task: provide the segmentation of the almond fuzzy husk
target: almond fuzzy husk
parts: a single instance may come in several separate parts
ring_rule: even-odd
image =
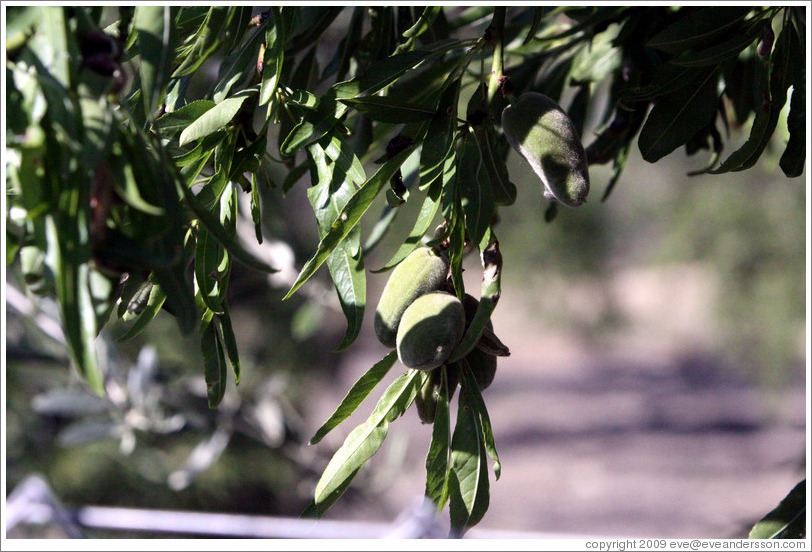
[[[394,268],[382,292],[376,311],[374,322],[375,333],[381,343],[390,348],[395,348],[398,327],[402,316],[409,305],[416,299],[424,294],[436,291],[445,285],[448,273],[449,263],[446,258],[433,252],[430,248],[420,247],[410,254]]]
[[[443,365],[462,338],[465,328],[465,313],[461,301],[454,295],[443,292],[432,292],[416,299],[404,312],[398,328],[396,343],[398,356],[402,364],[409,368],[427,371]]]
[[[589,177],[587,160],[583,145],[568,115],[554,100],[538,92],[525,92],[502,111],[502,130],[511,147],[529,163],[544,185],[544,196],[570,207],[576,207],[585,203],[589,188]]]

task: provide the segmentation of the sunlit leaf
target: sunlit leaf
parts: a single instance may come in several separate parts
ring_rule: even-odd
[[[210,109],[207,110],[184,129],[179,136],[179,143],[182,147],[185,144],[212,134],[231,121],[240,109],[242,105],[249,96],[257,91],[255,90],[248,90],[239,93],[233,97],[224,100]]]
[[[327,465],[316,487],[314,501],[320,515],[333,503],[337,500],[361,467],[379,450],[387,434],[389,424],[406,411],[413,401],[420,386],[425,380],[427,374],[414,370],[409,370],[393,382],[381,397],[369,418],[351,432]]]
[[[309,441],[310,446],[318,443],[328,433],[351,415],[390,370],[397,359],[397,352],[392,349],[382,360],[377,363],[356,381],[328,420],[320,427]]]
[[[490,496],[487,469],[487,456],[478,415],[467,394],[463,388],[460,393],[459,405],[456,424],[451,444],[452,467],[450,477],[449,492],[450,504],[449,508],[452,531],[460,535],[480,521],[488,509]]]
[[[124,334],[116,339],[120,342],[126,342],[131,340],[142,332],[147,326],[157,315],[166,300],[166,295],[159,285],[151,284],[142,289],[148,294],[146,304],[138,315],[135,321],[127,330]],[[139,295],[136,295],[136,301],[141,301],[144,299],[138,299]]]
[[[262,79],[259,94],[259,105],[264,105],[272,99],[276,92],[282,70],[284,55],[284,36],[278,8],[271,7],[265,37],[265,46],[263,60]]]
[[[307,281],[324,262],[338,244],[346,238],[372,203],[376,196],[416,147],[413,145],[401,152],[381,166],[377,172],[365,182],[355,194],[350,198],[345,207],[330,228],[328,232],[320,242],[316,252],[307,262],[302,269],[296,280],[286,295],[285,299],[291,296],[303,283]]]
[[[171,111],[158,118],[153,124],[164,137],[171,140],[177,140],[186,128],[201,117],[205,113],[217,105],[212,100],[196,100],[174,111]]]

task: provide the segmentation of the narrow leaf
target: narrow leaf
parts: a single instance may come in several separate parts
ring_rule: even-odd
[[[398,249],[391,259],[381,268],[372,272],[383,272],[393,268],[409,255],[413,251],[419,246],[423,237],[429,229],[441,204],[440,197],[442,189],[441,182],[436,181],[434,185],[430,188],[419,213],[412,229],[405,241]]]
[[[806,86],[806,51],[799,33],[806,28],[804,24],[800,31],[792,33],[792,50],[798,58],[793,64],[792,93],[790,101],[790,109],[787,120],[787,125],[789,133],[789,139],[784,152],[780,160],[780,166],[787,177],[796,177],[802,175],[804,170],[806,151]]]
[[[444,372],[437,400],[431,441],[426,460],[426,474],[427,472],[425,495],[436,504],[438,512],[442,510],[448,500],[450,471],[451,467],[451,448],[450,444],[451,434],[449,407],[449,394],[447,376],[447,367],[442,367]]]
[[[718,108],[718,95],[717,91],[718,73],[717,66],[708,69],[702,77],[694,85],[686,86],[667,96],[661,98],[650,112],[638,138],[638,146],[644,159],[652,164],[684,144],[713,120]]]
[[[457,180],[462,203],[462,208],[465,215],[465,224],[469,239],[476,244],[481,240],[490,224],[494,211],[494,207],[491,186],[487,171],[485,170],[477,143],[473,133],[469,133],[460,140],[457,151]]]
[[[753,8],[749,7],[737,6],[733,7],[711,7],[698,10],[679,20],[650,39],[646,46],[670,53],[679,53],[691,48],[695,48],[716,41],[719,37],[734,33],[744,18]]]
[[[166,300],[166,295],[159,285],[151,285],[149,288],[148,297],[146,305],[140,313],[135,321],[125,333],[116,340],[119,342],[128,342],[141,333],[146,326],[155,318]]]
[[[718,174],[730,171],[740,171],[751,167],[757,162],[770,140],[778,123],[780,113],[786,101],[786,97],[790,72],[795,54],[791,44],[791,32],[786,27],[777,38],[771,58],[772,72],[769,82],[769,101],[757,109],[747,141],[737,150],[730,155],[717,169],[710,171],[710,174]]]
[[[475,127],[475,136],[482,161],[490,182],[494,203],[500,205],[510,205],[514,203],[517,195],[516,187],[509,179],[508,171],[503,157],[497,153],[495,141],[496,137],[492,124],[484,124]]]
[[[213,313],[208,310],[209,321],[201,325],[200,345],[204,360],[204,371],[207,390],[209,408],[214,408],[221,402],[225,392],[226,385],[227,367],[223,349],[212,317]]]
[[[328,232],[320,242],[316,252],[306,263],[284,299],[289,298],[325,261],[339,243],[344,240],[370,206],[376,196],[416,147],[413,145],[395,156],[384,164],[379,169],[350,199]]]
[[[212,134],[231,121],[238,112],[244,101],[256,90],[247,90],[223,101],[205,112],[185,129],[181,133],[179,139],[179,145],[183,146],[188,143]]]
[[[359,185],[366,181],[366,176],[362,165],[355,153],[346,141],[340,137],[332,135],[328,144],[324,145],[324,151],[327,156],[335,162],[338,168],[348,176],[349,176],[352,182]]]
[[[326,510],[340,495],[347,486],[349,480],[356,475],[359,469],[379,450],[388,431],[388,425],[410,406],[420,386],[425,380],[426,374],[415,370],[410,370],[393,382],[384,393],[369,418],[362,424],[357,427],[348,435],[343,444],[330,460],[317,485],[314,499],[320,513]]]
[[[217,218],[198,204],[195,196],[189,188],[184,187],[183,191],[187,203],[201,223],[211,234],[230,254],[235,259],[240,261],[246,265],[257,270],[272,273],[278,271],[263,261],[256,258],[252,254],[245,250],[236,237],[228,234],[223,227]]]
[[[418,122],[432,118],[435,112],[433,107],[414,104],[391,97],[385,96],[366,96],[358,98],[341,99],[342,103],[346,104],[376,121],[395,124]]]
[[[360,227],[356,226],[350,233],[345,240],[339,243],[327,259],[327,264],[338,295],[341,306],[347,321],[347,328],[341,343],[337,346],[336,351],[344,350],[352,344],[359,335],[363,322],[366,300],[366,280],[362,252],[360,245]]]
[[[263,61],[262,80],[259,95],[259,105],[264,105],[272,99],[276,91],[281,74],[284,57],[284,35],[281,26],[281,18],[279,14],[279,8],[273,7],[270,10],[271,14],[266,31],[264,56]]]
[[[361,403],[386,375],[397,360],[397,352],[392,349],[382,360],[377,363],[356,381],[331,416],[316,432],[309,442],[310,446],[316,444],[327,434],[350,416]]]
[[[745,32],[738,33],[731,38],[720,43],[715,43],[706,48],[694,51],[687,51],[669,62],[676,65],[688,67],[714,65],[738,56],[747,47],[761,34],[764,25],[751,25]]]
[[[489,504],[489,484],[487,472],[486,455],[479,419],[466,391],[461,389],[458,413],[451,445],[452,463],[450,482],[450,514],[452,531],[461,536],[469,528],[477,524],[487,511]]]
[[[522,43],[522,46],[524,46],[531,42],[535,37],[535,35],[544,17],[547,7],[543,6],[544,7],[536,7],[532,9],[534,10],[533,17],[533,21],[531,25],[525,38]]]
[[[221,340],[224,346],[226,357],[234,372],[236,385],[239,385],[241,377],[241,368],[236,338],[234,333],[230,315],[224,303],[223,308],[223,314],[217,315],[218,327],[218,336]]]
[[[196,100],[174,111],[169,112],[156,119],[153,126],[161,133],[162,137],[172,140],[177,140],[183,131],[190,125],[201,117],[206,112],[215,107],[215,102],[208,100]]]
[[[336,94],[336,99],[346,99],[373,94],[396,80],[410,69],[430,56],[433,52],[413,50],[388,57],[369,66],[363,74],[350,80],[334,85],[333,89]]]
[[[496,480],[498,480],[501,474],[501,464],[498,457],[492,428],[486,406],[475,378],[468,363],[463,359],[460,363],[461,387],[467,394],[469,400],[469,404],[479,418],[481,432],[485,449],[488,454],[494,463],[493,469]]]

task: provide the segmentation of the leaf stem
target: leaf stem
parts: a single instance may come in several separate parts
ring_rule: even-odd
[[[491,35],[491,39],[494,43],[494,48],[491,74],[488,88],[487,101],[490,104],[498,91],[503,73],[503,38],[505,22],[506,8],[505,6],[494,7],[493,20],[489,28]]]

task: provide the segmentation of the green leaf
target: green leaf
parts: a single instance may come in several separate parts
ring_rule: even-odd
[[[65,12],[69,8],[53,6],[47,9],[42,10],[42,20],[40,24],[40,31],[36,35],[43,38],[50,50],[42,59],[50,74],[62,87],[70,88],[70,65],[71,59],[66,24]],[[39,45],[36,45],[36,51],[40,53]],[[49,106],[54,103],[49,102]]]
[[[215,325],[214,314],[208,310],[203,316],[201,327],[200,345],[204,360],[204,371],[207,390],[209,408],[215,408],[222,400],[225,394],[227,374],[227,366],[222,344]]]
[[[153,125],[160,133],[163,137],[172,140],[177,140],[183,131],[190,125],[201,117],[205,113],[216,106],[217,104],[210,100],[196,100],[174,111],[169,112],[156,119]]]
[[[449,482],[451,467],[451,448],[450,444],[451,434],[449,407],[449,395],[447,375],[447,367],[443,366],[442,386],[440,386],[434,418],[432,437],[425,464],[427,473],[425,495],[436,504],[438,512],[442,510],[448,500],[449,492]]]
[[[712,7],[700,9],[679,20],[650,39],[646,46],[670,53],[680,53],[693,48],[716,42],[722,37],[734,34],[740,26],[744,18],[754,8],[750,7],[734,6],[736,7]]]
[[[227,29],[235,13],[235,9],[224,6],[213,6],[208,9],[201,24],[197,28],[193,36],[189,37],[180,50],[178,58],[183,60],[172,74],[173,79],[193,73],[211,56],[217,51],[221,43],[221,38]],[[182,16],[185,11],[181,11]]]
[[[305,90],[293,90],[292,92],[284,97],[284,102],[302,108],[316,110],[320,102],[317,96]]]
[[[254,89],[249,89],[227,99],[207,110],[199,117],[182,131],[179,138],[179,145],[181,146],[198,139],[212,134],[230,122],[238,112],[246,99],[257,91]]]
[[[235,236],[231,236],[223,227],[217,218],[199,205],[195,196],[189,188],[183,187],[184,196],[188,205],[200,222],[210,233],[229,253],[233,258],[254,269],[271,273],[278,271],[263,261],[256,258],[250,253],[244,249]]]
[[[166,268],[154,268],[153,277],[156,282],[164,291],[166,295],[165,308],[176,317],[178,325],[183,333],[188,333],[193,329],[196,322],[197,308],[195,304],[194,293],[186,278],[186,272],[182,263],[178,261],[174,266]]]
[[[452,465],[449,489],[450,493],[450,516],[452,531],[461,536],[469,528],[477,524],[487,511],[489,504],[489,484],[487,470],[486,452],[479,419],[474,406],[465,390],[461,389],[457,419],[451,444]]]
[[[420,168],[420,189],[427,189],[432,183],[442,178],[447,162],[455,157],[454,138],[454,129],[456,124],[457,108],[460,86],[460,81],[457,81],[447,88],[440,100],[437,115],[429,124],[426,139],[421,149]]]
[[[316,432],[307,444],[314,445],[323,439],[323,437],[349,417],[386,375],[397,360],[397,352],[392,349],[382,360],[377,363],[356,381],[331,416]]]
[[[712,121],[718,108],[717,84],[718,80],[718,66],[707,69],[701,78],[669,95],[661,98],[650,112],[638,138],[638,146],[643,158],[652,164],[687,142],[698,132]]]
[[[419,122],[424,120],[431,119],[434,115],[433,107],[414,104],[386,96],[367,96],[359,98],[342,99],[341,102],[346,104],[376,121],[395,124]]]
[[[289,298],[302,284],[308,280],[325,261],[339,243],[345,239],[360,220],[372,203],[376,196],[416,147],[416,145],[412,145],[382,165],[377,172],[364,183],[361,187],[349,200],[327,233],[321,240],[316,252],[306,263],[284,299]]]
[[[22,6],[8,6],[6,13],[6,51],[9,52],[21,47],[35,31],[42,19],[41,7],[36,5]]]
[[[155,284],[150,284],[145,289],[148,293],[146,306],[141,311],[135,321],[124,334],[117,338],[117,342],[128,342],[141,333],[147,326],[157,315],[166,300],[166,295],[160,286]],[[135,296],[139,297],[140,294]]]
[[[357,472],[380,448],[388,432],[388,425],[407,410],[413,401],[419,388],[424,382],[428,374],[414,370],[410,370],[394,381],[384,393],[369,418],[351,432],[329,462],[316,487],[314,500],[318,515],[322,513],[339,498]]]
[[[95,339],[97,332],[96,317],[90,292],[89,269],[87,262],[81,260],[81,253],[72,247],[72,243],[80,243],[75,234],[79,229],[75,222],[71,224],[69,211],[63,211],[59,221],[59,233],[55,221],[51,216],[46,218],[46,226],[52,251],[48,254],[56,256],[55,284],[62,324],[72,361],[93,392],[99,395],[104,395],[104,386],[103,375],[96,356]],[[66,189],[65,196],[70,193]],[[82,212],[77,211],[74,216]]]
[[[781,110],[785,104],[789,78],[796,54],[791,46],[791,32],[785,28],[780,34],[776,40],[771,58],[772,72],[769,82],[769,101],[758,108],[747,140],[738,150],[734,152],[716,169],[708,172],[711,174],[718,174],[730,171],[740,171],[751,167],[757,162],[770,140],[777,125]]]
[[[162,101],[168,81],[170,76],[174,50],[174,20],[179,8],[165,5],[138,5],[135,9],[133,25],[137,33],[138,52],[140,56],[139,73],[141,85],[141,96],[144,102],[145,112],[150,119]]]
[[[346,105],[336,103],[334,94],[332,90],[320,98],[318,108],[314,111],[307,109],[303,111],[302,119],[291,131],[280,146],[280,153],[286,157],[290,157],[307,145],[319,140],[329,133],[348,109]]]
[[[292,37],[289,41],[289,53],[293,54],[302,50],[318,39],[345,7],[319,6],[306,6],[304,7],[287,7],[293,20],[294,26],[288,28],[287,34]],[[283,9],[283,16],[286,15]]]
[[[221,282],[226,275],[230,266],[228,255],[225,250],[210,234],[205,228],[199,228],[197,236],[194,263],[195,282],[201,297],[208,308],[218,314],[222,313],[222,303],[226,289]]]
[[[327,264],[348,324],[344,338],[337,350],[343,349],[350,345],[358,335],[363,321],[366,298],[366,280],[360,244],[360,227],[355,227],[327,258]],[[343,163],[327,163],[328,156],[320,144],[315,143],[308,148],[316,173],[314,180],[319,183],[308,190],[308,197],[314,210],[319,228],[319,234],[322,239],[336,221],[355,191],[355,187],[352,180],[344,171],[341,165],[349,167],[353,164],[343,157]],[[329,143],[332,147],[334,157],[341,160],[341,143],[335,144],[336,136]]]
[[[463,359],[460,363],[460,381],[462,390],[467,393],[468,404],[478,417],[485,450],[494,463],[493,468],[495,479],[498,480],[501,474],[501,466],[496,448],[491,424],[485,403],[483,399],[475,378],[468,363]]]
[[[264,34],[259,29],[252,29],[249,38],[234,52],[224,60],[220,68],[216,85],[212,97],[215,103],[219,103],[227,97],[232,88],[241,81],[254,77],[254,68],[256,64]]]
[[[327,156],[335,162],[338,168],[350,178],[352,182],[359,185],[366,181],[367,178],[362,165],[355,153],[346,141],[340,137],[333,135],[328,143],[324,145],[324,151]]]
[[[512,205],[515,201],[517,194],[516,186],[509,179],[508,171],[503,157],[498,152],[496,146],[496,135],[493,126],[488,123],[474,127],[474,134],[483,164],[490,182],[493,195],[493,202],[498,205]]]
[[[229,312],[224,303],[223,306],[223,313],[215,316],[218,323],[218,337],[223,344],[228,362],[231,366],[235,376],[235,384],[239,386],[241,375],[241,368],[236,338],[233,329]]]
[[[471,242],[477,243],[481,240],[490,224],[494,213],[494,205],[490,181],[480,155],[480,151],[473,133],[468,133],[460,139],[457,148],[457,180],[462,203],[462,207],[465,217],[465,225]]]
[[[748,539],[801,539],[806,538],[806,480],[802,479],[780,503],[777,507],[772,510],[753,527],[749,534]]]
[[[703,49],[685,52],[669,62],[675,65],[689,67],[715,65],[736,57],[756,39],[762,32],[764,25],[760,25],[752,24],[744,31],[723,42],[717,42]]]
[[[606,31],[602,32],[580,46],[574,56],[569,74],[572,83],[582,83],[586,82],[603,83],[619,68],[622,62],[622,49],[614,44],[620,27],[618,24],[612,24]]]
[[[266,31],[265,42],[265,47],[263,59],[262,81],[259,93],[259,105],[264,105],[270,101],[275,94],[281,74],[284,57],[284,43],[285,39],[283,30],[281,26],[281,18],[279,12],[279,8],[273,7],[270,10],[270,17]]]
[[[629,104],[633,102],[650,100],[673,93],[696,81],[701,75],[706,73],[706,69],[699,67],[680,67],[669,63],[664,65],[657,71],[652,83],[644,87],[630,88],[622,92],[619,99],[622,104]]]
[[[261,206],[261,201],[259,193],[259,184],[257,180],[256,173],[251,173],[251,192],[250,209],[252,220],[254,224],[256,239],[259,244],[263,243],[262,225]]]
[[[372,64],[363,74],[352,79],[332,86],[336,94],[336,99],[340,100],[354,98],[373,94],[390,84],[416,65],[432,55],[432,52],[415,50],[391,56]]]
[[[360,227],[356,227],[350,233],[334,250],[327,259],[327,264],[337,292],[341,306],[348,323],[344,338],[335,350],[340,351],[345,349],[353,343],[360,333],[363,321],[366,301],[366,280],[362,252],[360,245]]]
[[[381,268],[372,272],[383,272],[389,270],[397,265],[419,246],[423,237],[429,229],[441,204],[440,198],[442,190],[442,183],[435,180],[435,184],[430,188],[415,222],[411,231],[405,241],[398,249],[391,259]]]

